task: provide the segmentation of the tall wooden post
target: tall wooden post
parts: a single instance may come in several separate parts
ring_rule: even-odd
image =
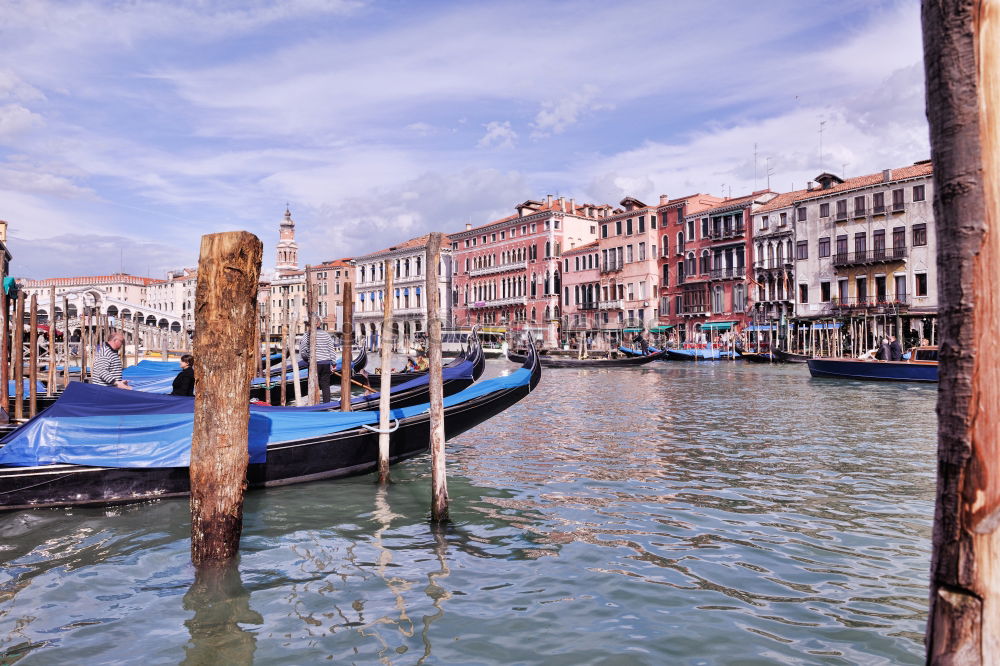
[[[384,260],[384,267],[385,279],[383,305],[383,319],[381,331],[380,361],[379,436],[378,483],[386,483],[390,482],[389,467],[390,437],[389,433],[391,381],[391,347],[389,343],[392,333],[393,302],[390,296],[393,289],[393,273],[391,260]]]
[[[445,462],[445,444],[441,342],[442,344],[442,325],[440,313],[439,275],[441,246],[443,234],[439,232],[432,232],[428,238],[426,264],[426,283],[425,281],[428,324],[429,362],[429,379],[430,401],[429,409],[430,423],[430,439],[432,478],[432,521],[437,522],[448,521],[448,497]]]
[[[353,291],[351,282],[345,282],[343,289],[343,308],[344,318],[342,332],[342,347],[341,390],[340,395],[341,411],[351,411],[351,386],[353,354],[352,350],[353,340]]]
[[[318,374],[316,356],[316,329],[318,328],[316,318],[316,287],[311,278],[312,267],[307,265],[305,270],[306,282],[306,294],[307,306],[306,329],[309,335],[309,347],[308,352],[309,358],[308,371],[308,404],[315,405],[320,403],[321,399],[318,381]]]
[[[231,561],[237,554],[242,525],[244,488],[248,463],[249,404],[247,398],[252,377],[257,333],[255,300],[262,255],[262,242],[249,232],[228,232],[203,236],[200,251],[195,311],[194,370],[197,385],[190,466],[192,533],[192,561],[196,566]]]
[[[12,361],[15,386],[15,398],[14,413],[16,419],[22,419],[24,415],[23,409],[24,393],[23,351],[25,295],[21,291],[17,297],[15,315],[12,330]]]
[[[1000,436],[1000,366],[997,362],[996,332],[1000,329],[1000,303],[994,290],[1000,279],[1000,0],[958,2],[923,0],[922,13],[928,115],[934,171],[934,211],[937,228],[939,307],[938,479],[930,583],[930,608],[926,639],[928,664],[1000,664]]]
[[[9,302],[5,291],[0,283],[0,319],[2,323],[0,334],[0,422],[9,422],[9,413],[10,405],[9,386],[10,370],[9,353],[10,331]],[[0,281],[4,276],[0,272]]]
[[[57,348],[56,340],[57,320],[55,311],[56,297],[56,291],[53,285],[50,290],[49,321],[48,347],[49,357],[47,379],[47,396],[53,396],[55,392]]]
[[[37,412],[37,392],[38,370],[38,301],[37,294],[32,294],[30,301],[29,329],[29,387],[28,391],[29,399],[29,417],[33,418]]]
[[[63,387],[68,386],[69,382],[70,352],[69,342],[70,338],[70,320],[68,310],[68,297],[63,296],[63,319],[64,323],[63,346]]]
[[[137,365],[139,362],[140,328],[140,324],[138,320],[133,318],[133,365]]]
[[[294,298],[296,303],[294,320],[289,337],[289,348],[291,360],[292,376],[293,381],[292,388],[294,399],[296,405],[301,404],[302,392],[300,377],[299,360],[295,350],[296,346],[296,335],[298,324],[301,320],[301,314],[298,302],[298,298]]]
[[[287,402],[287,383],[286,378],[288,371],[289,360],[291,355],[288,343],[289,335],[289,309],[287,299],[284,305],[281,341],[282,351],[281,366],[280,389],[280,405],[284,406]]]

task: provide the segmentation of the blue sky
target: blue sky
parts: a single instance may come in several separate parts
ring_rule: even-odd
[[[516,203],[552,193],[612,205],[628,194],[644,200],[702,192],[737,195],[765,186],[765,165],[770,163],[772,190],[792,190],[824,169],[853,176],[928,158],[918,2],[814,2],[420,2],[345,0],[114,2],[59,0],[4,0],[0,5],[0,219],[8,220],[14,274],[39,278],[118,271],[161,277],[167,269],[195,265],[201,234],[240,228],[258,234],[265,243],[265,270],[272,266],[278,223],[288,201],[296,223],[302,264],[360,254],[433,230],[451,231],[509,214]],[[825,121],[821,159],[819,122]]]

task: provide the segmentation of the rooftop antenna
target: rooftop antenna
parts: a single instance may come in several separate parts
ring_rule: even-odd
[[[757,144],[755,141],[754,146],[754,152],[753,150],[754,158],[754,190],[758,189],[757,188]]]
[[[773,175],[774,171],[770,166],[770,162],[771,158],[767,156],[766,161],[766,167],[767,185],[767,189],[770,190],[770,176]]]
[[[819,124],[819,146],[820,168],[821,173],[824,168],[823,141],[823,137],[824,127],[827,121],[821,120]]]
[[[845,181],[847,179],[846,174],[846,167],[849,163],[842,163],[842,177]]]

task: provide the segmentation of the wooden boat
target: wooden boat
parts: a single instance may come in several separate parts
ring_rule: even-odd
[[[644,355],[640,349],[636,349],[624,346],[619,346],[618,351],[629,357],[640,357]],[[652,346],[648,346],[648,353],[658,353],[663,350]]]
[[[0,510],[119,503],[188,495],[189,487],[188,460],[193,406],[190,399],[73,383],[55,406],[0,442]],[[251,409],[247,486],[253,489],[361,474],[374,469],[378,460],[377,412],[318,412],[276,413]],[[497,415],[528,395],[541,378],[541,368],[534,347],[530,345],[523,366],[511,375],[482,381],[445,400],[445,436],[450,439]],[[390,435],[390,462],[395,463],[422,453],[429,446],[428,404],[393,410],[398,426]],[[97,393],[104,397],[102,414],[73,415],[82,403],[90,411]],[[169,436],[187,430],[187,437],[174,442]],[[149,441],[150,436],[162,433],[166,443]],[[137,448],[148,454],[137,465]]]
[[[911,349],[909,360],[897,361],[883,361],[842,358],[810,358],[807,362],[810,373],[813,377],[921,382],[938,382],[938,347],[927,346]]]
[[[758,352],[751,352],[739,351],[740,357],[749,362],[754,363],[766,364],[778,362],[773,353],[767,352],[762,353]]]
[[[568,357],[557,357],[540,355],[539,360],[542,367],[553,368],[633,367],[646,364],[663,357],[663,352],[637,357],[598,358],[581,359]],[[509,350],[507,354],[508,360],[518,363],[526,363],[529,355],[515,353]]]
[[[776,347],[773,351],[776,359],[782,362],[795,363],[806,363],[811,357],[807,355],[800,354],[784,351]]]
[[[250,399],[275,404],[280,402],[280,385],[281,369],[272,370],[269,379],[257,378],[252,381],[250,392]],[[363,372],[368,361],[367,350],[362,347],[352,359],[352,379],[361,384],[369,385],[369,376]],[[299,361],[299,376],[300,388],[303,395],[308,393],[308,363],[304,361]],[[290,370],[286,375],[286,401],[294,395],[294,375]],[[334,376],[334,382],[339,381],[339,375]]]
[[[717,348],[700,348],[682,349],[669,349],[665,350],[667,359],[679,361],[707,361],[728,360],[739,358],[739,354],[735,351],[721,350]]]

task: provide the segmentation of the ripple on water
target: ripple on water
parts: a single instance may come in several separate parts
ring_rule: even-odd
[[[328,659],[367,663],[741,663],[921,663],[934,480],[934,387],[813,380],[799,367],[656,363],[642,370],[551,370],[532,397],[449,444],[449,482],[453,522],[443,532],[429,529],[427,457],[394,468],[394,485],[379,491],[369,476],[251,493],[247,500],[239,577],[222,603],[206,604],[192,593],[186,501],[168,501],[111,509],[19,512],[0,516],[4,565],[0,579],[0,660],[28,663],[133,661],[139,645],[148,663],[212,660],[224,663],[306,663]],[[490,361],[488,371],[496,374],[511,366]]]

